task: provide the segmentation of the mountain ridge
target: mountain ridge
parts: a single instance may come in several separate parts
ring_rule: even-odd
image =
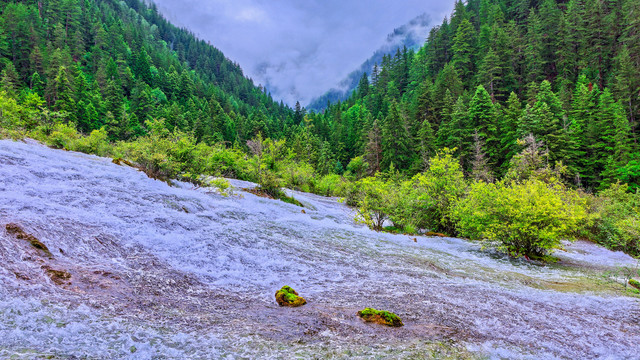
[[[384,43],[366,60],[355,70],[350,73],[334,87],[330,89],[322,95],[311,100],[307,106],[308,110],[320,111],[326,108],[328,102],[333,103],[346,100],[357,87],[360,80],[363,74],[370,74],[375,64],[380,64],[385,55],[392,55],[404,47],[414,50],[418,49],[424,44],[429,31],[432,26],[432,20],[427,13],[423,13],[410,21],[389,33]]]

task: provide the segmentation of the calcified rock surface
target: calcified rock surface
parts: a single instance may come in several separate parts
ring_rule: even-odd
[[[307,206],[304,214],[299,207],[241,192],[226,198],[206,189],[195,189],[184,183],[172,188],[129,167],[116,166],[110,159],[51,149],[32,142],[4,141],[0,145],[0,358],[69,357],[110,358],[281,358],[302,357],[369,358],[373,356],[396,358],[451,357],[527,358],[636,358],[640,352],[640,301],[618,283],[603,278],[602,273],[622,266],[635,267],[636,261],[624,254],[611,252],[584,242],[568,244],[557,265],[543,266],[481,250],[478,245],[460,239],[417,237],[376,233],[353,223],[351,210],[335,200],[297,192],[293,195]],[[365,307],[383,308],[399,315],[406,325],[401,328],[388,328],[364,323],[355,313]],[[309,304],[299,308],[280,308],[272,298],[275,291],[287,284],[304,293]],[[5,230],[7,223],[16,223],[49,248],[50,258]],[[238,189],[249,184],[232,181]]]

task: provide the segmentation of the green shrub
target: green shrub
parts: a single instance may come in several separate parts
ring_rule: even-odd
[[[3,129],[8,129],[6,130],[21,128],[24,124],[23,125],[22,114],[23,108],[18,104],[16,100],[8,96],[5,91],[0,91],[0,128]]]
[[[467,185],[458,160],[452,156],[453,150],[445,149],[441,153],[430,159],[430,165],[427,171],[416,175],[409,181],[403,183],[401,187],[401,199],[398,203],[399,207],[394,218],[394,222],[412,226],[416,228],[454,234],[456,229],[451,217],[452,210],[460,199],[465,195]]]
[[[359,156],[352,159],[347,166],[346,170],[345,177],[350,179],[356,181],[360,179],[365,176],[368,171],[369,165],[365,160],[363,156]]]
[[[203,185],[214,189],[220,194],[226,197],[233,194],[233,189],[227,179],[216,177],[208,177],[201,180]]]
[[[212,175],[230,178],[236,178],[244,180],[249,180],[249,174],[248,176],[246,155],[237,149],[228,149],[221,145],[212,146],[206,153],[205,164],[205,172]]]
[[[46,143],[50,146],[61,149],[63,148],[68,150],[72,150],[72,146],[80,136],[80,135],[72,124],[59,123],[54,126],[53,130],[46,140]]]
[[[278,176],[283,179],[283,186],[289,188],[301,191],[307,192],[311,191],[314,174],[314,169],[309,163],[300,163],[292,161],[287,161],[287,162],[279,166]]]
[[[383,229],[384,222],[389,219],[389,214],[395,210],[397,205],[398,193],[395,189],[395,185],[392,181],[382,179],[379,175],[377,176],[364,178],[357,182],[357,189],[356,198],[357,206],[356,221],[365,224],[374,230],[379,231]]]
[[[315,181],[313,189],[314,193],[324,196],[346,196],[346,190],[349,184],[339,175],[334,174],[328,174]]]
[[[500,182],[496,184],[477,182],[473,184],[467,197],[459,203],[454,212],[457,229],[462,236],[501,243],[500,248],[512,255],[544,256],[560,245],[561,240],[571,235],[580,222],[586,218],[584,202],[575,192],[569,191],[559,184],[547,184],[537,179],[529,179],[522,183],[508,182]]]
[[[89,136],[81,136],[69,145],[73,148],[71,150],[98,155],[99,156],[104,156],[108,154],[111,146],[108,140],[108,135],[105,129],[103,128],[99,130],[93,130]]]
[[[632,193],[628,192],[628,185],[618,183],[612,185],[610,188],[603,191],[595,197],[590,205],[589,210],[591,220],[587,231],[587,235],[597,242],[611,249],[624,251],[628,253],[636,256],[640,255],[640,192]]]
[[[205,144],[197,145],[192,135],[176,131],[172,133],[165,128],[163,120],[152,120],[145,123],[150,133],[131,142],[121,142],[117,144],[114,154],[118,157],[128,159],[136,163],[149,177],[165,180],[179,177],[194,180],[204,173],[205,165],[204,155],[209,148]]]

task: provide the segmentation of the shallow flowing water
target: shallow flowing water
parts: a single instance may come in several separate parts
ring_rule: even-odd
[[[585,242],[566,244],[566,251],[558,251],[559,264],[545,266],[483,250],[479,244],[459,239],[418,237],[373,232],[353,222],[353,211],[335,199],[291,192],[306,208],[263,198],[238,190],[227,198],[211,190],[180,183],[171,187],[130,167],[114,165],[109,159],[47,148],[34,142],[0,141],[0,358],[69,357],[108,358],[395,358],[569,358],[638,359],[640,352],[640,300],[609,274],[623,267],[635,267],[638,262],[625,254],[612,252]],[[401,328],[388,328],[364,323],[354,314],[366,306],[397,312],[406,325]],[[308,300],[308,305],[294,309],[278,307],[273,293],[284,285],[290,285]],[[3,230],[7,223],[17,223],[49,248],[51,256]],[[71,279],[52,277],[51,270],[65,271]],[[251,184],[231,180],[238,189]]]

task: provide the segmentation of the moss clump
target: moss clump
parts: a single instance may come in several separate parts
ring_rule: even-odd
[[[288,196],[285,192],[280,189],[273,189],[267,188],[260,187],[256,188],[243,188],[242,190],[253,194],[258,196],[275,200],[280,200],[287,203],[295,205],[300,207],[304,207],[304,205],[293,197]]]
[[[306,300],[298,295],[298,294],[295,290],[288,286],[284,286],[279,290],[275,294],[276,302],[281,306],[297,307],[306,304]]]
[[[10,234],[14,236],[18,239],[28,241],[31,245],[33,247],[44,252],[47,256],[52,257],[52,255],[48,248],[34,236],[25,232],[20,226],[14,223],[10,223],[5,226],[6,231]]]
[[[638,289],[640,289],[640,282],[634,279],[630,279],[629,282],[630,285]]]
[[[382,311],[371,308],[365,308],[356,314],[367,322],[372,322],[393,327],[399,327],[403,326],[403,322],[396,314],[386,311]]]
[[[119,157],[118,158],[114,158],[112,161],[112,163],[122,166],[123,164],[128,166],[131,167],[136,167],[135,164],[134,164],[127,160]]]

